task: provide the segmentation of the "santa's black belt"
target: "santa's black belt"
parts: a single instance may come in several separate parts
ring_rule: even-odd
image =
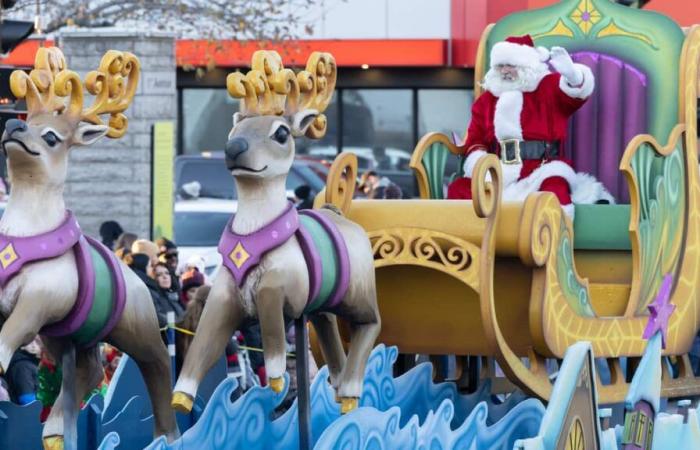
[[[559,141],[538,141],[532,140],[524,141],[516,139],[508,139],[499,141],[501,152],[501,158],[504,164],[520,164],[524,160],[539,160],[556,158],[559,154]]]

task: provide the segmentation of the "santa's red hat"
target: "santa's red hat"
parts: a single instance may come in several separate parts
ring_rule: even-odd
[[[546,62],[549,58],[549,51],[543,47],[535,47],[532,39],[530,35],[514,36],[509,37],[504,41],[496,43],[491,49],[490,58],[490,67],[497,65],[502,64],[525,67],[536,67]]]

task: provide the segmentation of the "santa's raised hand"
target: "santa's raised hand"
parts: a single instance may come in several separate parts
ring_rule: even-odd
[[[573,61],[567,50],[561,47],[552,47],[550,54],[550,65],[572,86],[580,86],[583,82],[584,76],[582,71]]]

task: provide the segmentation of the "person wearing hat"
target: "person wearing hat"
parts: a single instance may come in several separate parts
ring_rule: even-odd
[[[160,237],[155,242],[159,249],[158,256],[159,261],[163,263],[167,266],[173,281],[173,289],[179,291],[180,289],[179,281],[177,276],[177,272],[179,263],[179,254],[178,249],[175,243],[164,237]]]
[[[182,288],[181,293],[181,304],[186,307],[190,301],[194,298],[197,288],[205,284],[205,277],[197,268],[192,268],[181,275],[181,284]]]
[[[466,141],[460,146],[467,156],[464,166],[465,177],[453,181],[448,187],[448,199],[471,199],[471,176],[477,161],[487,153],[496,153],[501,157],[505,200],[524,200],[529,193],[537,191],[549,191],[557,196],[565,212],[572,218],[574,212],[572,199],[578,203],[615,202],[599,181],[586,174],[577,174],[573,169],[571,160],[565,158],[564,143],[567,137],[568,119],[583,105],[594,90],[595,82],[592,71],[585,65],[575,63],[564,48],[554,47],[549,51],[541,47],[535,47],[531,36],[510,37],[493,45],[490,55],[490,68],[483,81],[484,92],[474,103]]]

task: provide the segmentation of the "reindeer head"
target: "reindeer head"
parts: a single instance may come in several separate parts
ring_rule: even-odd
[[[272,51],[258,51],[253,55],[251,69],[246,75],[239,72],[229,74],[227,81],[227,90],[232,97],[242,99],[240,111],[233,115],[233,127],[229,134],[225,152],[227,167],[236,178],[269,178],[287,175],[294,157],[294,137],[305,136],[315,139],[321,138],[326,132],[327,120],[323,112],[330,102],[336,82],[337,70],[333,57],[327,53],[314,52],[309,58],[305,69],[297,74],[283,67],[279,53]]]
[[[66,179],[68,151],[73,145],[90,145],[105,135],[111,138],[120,138],[126,131],[128,122],[123,112],[129,105],[135,92],[139,75],[139,61],[133,54],[110,50],[103,57],[98,70],[88,73],[85,80],[85,89],[96,97],[93,105],[83,110],[83,84],[78,74],[67,69],[64,56],[58,48],[42,48],[37,51],[34,69],[28,74],[19,70],[12,73],[10,80],[11,89],[16,98],[26,98],[28,114],[26,121],[14,119],[8,121],[0,144],[7,157],[11,180],[15,182],[24,180],[52,185],[62,185]],[[103,122],[101,116],[110,114],[107,126]]]

